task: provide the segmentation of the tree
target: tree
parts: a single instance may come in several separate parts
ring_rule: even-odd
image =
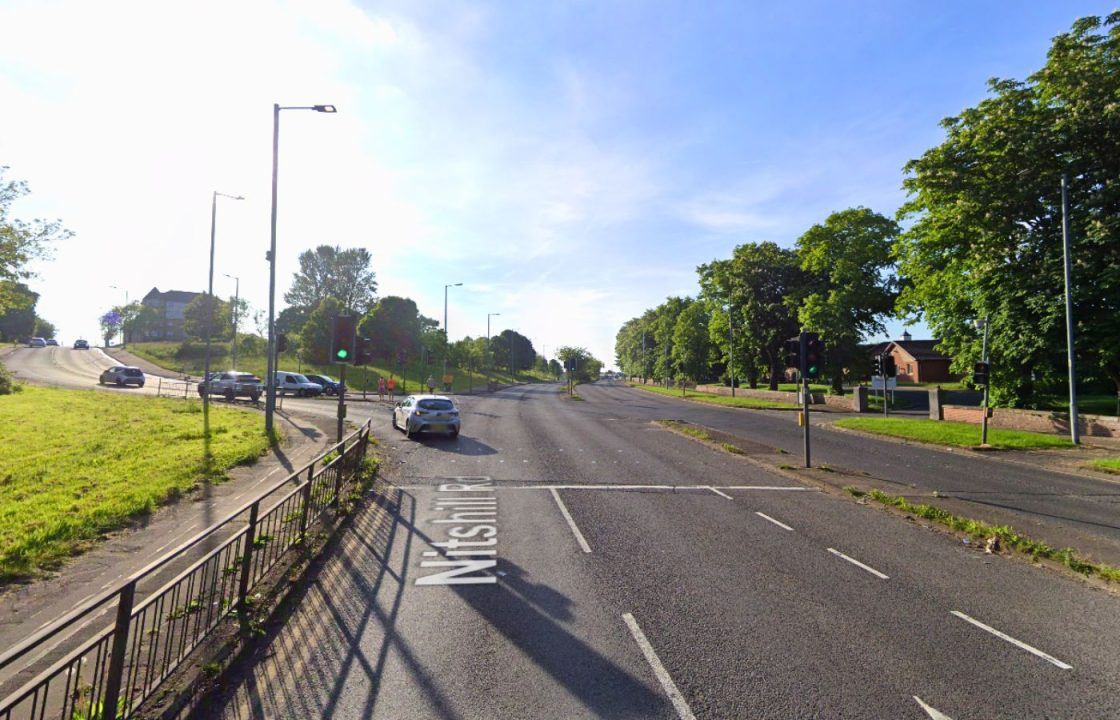
[[[362,321],[359,327],[359,335],[370,339],[373,345],[375,356],[390,361],[395,360],[400,353],[409,358],[418,356],[424,324],[415,302],[410,299],[397,296],[388,296],[379,300]]]
[[[577,382],[590,382],[598,379],[603,364],[591,355],[587,350],[581,347],[563,346],[557,350],[557,356],[566,368],[571,368],[574,364],[574,370],[569,371],[573,380]]]
[[[511,373],[532,368],[537,355],[530,339],[513,330],[507,329],[491,339],[491,350],[493,357],[493,361],[497,366],[504,367]]]
[[[549,372],[558,379],[562,376],[563,369],[559,361],[555,359],[551,359],[548,363]]]
[[[285,308],[276,316],[275,323],[276,332],[293,336],[299,334],[313,307],[290,306]],[[262,311],[257,311],[251,315],[247,313],[244,317],[252,317],[259,334],[263,336],[267,335],[267,318]]]
[[[32,335],[35,337],[41,337],[45,339],[53,339],[56,335],[56,328],[54,324],[40,317],[36,317]]]
[[[353,248],[343,249],[338,246],[321,245],[314,249],[303,252],[299,257],[300,270],[295,273],[291,287],[285,294],[284,299],[290,305],[306,309],[316,308],[325,297],[335,297],[347,312],[365,315],[375,302],[377,285],[374,272],[370,267],[372,259],[369,251],[363,248]]]
[[[122,318],[119,312],[114,309],[100,316],[99,321],[101,332],[105,347],[110,347],[112,338],[116,335],[120,328],[122,323]]]
[[[219,298],[203,293],[195,297],[186,307],[183,312],[183,327],[185,334],[189,337],[197,339],[205,338],[208,334],[215,340],[227,338],[230,327],[230,313],[229,304]]]
[[[50,244],[66,240],[73,235],[63,227],[60,221],[45,221],[41,219],[26,221],[12,216],[12,205],[16,200],[29,194],[30,190],[25,182],[5,179],[4,175],[8,170],[8,166],[0,166],[0,316],[12,308],[23,307],[28,299],[27,293],[20,290],[20,283],[34,275],[27,267],[32,260],[47,257]]]
[[[799,306],[798,317],[803,328],[820,334],[828,350],[825,366],[831,377],[833,391],[843,391],[843,370],[861,359],[860,343],[873,334],[885,332],[884,318],[892,312],[897,294],[897,281],[893,274],[892,245],[900,230],[895,222],[866,208],[856,207],[833,213],[823,223],[812,227],[797,240],[797,253],[802,269],[810,274],[810,291]]]
[[[24,283],[15,283],[12,291],[16,297],[14,301],[8,307],[6,311],[0,311],[0,340],[6,341],[21,340],[34,336],[34,330],[36,318],[35,308],[39,295],[31,290]]]
[[[315,308],[308,317],[299,334],[300,357],[306,362],[321,365],[325,365],[331,362],[330,352],[334,320],[343,310],[342,304],[338,299],[331,297],[325,297]]]
[[[1092,17],[1076,20],[1071,31],[1054,38],[1045,66],[1025,81],[990,80],[988,98],[943,122],[946,140],[906,165],[905,188],[911,197],[898,214],[912,223],[896,249],[903,286],[898,308],[912,319],[925,319],[961,373],[979,358],[981,341],[972,321],[988,318],[993,401],[999,404],[1034,405],[1041,391],[1065,388],[1065,353],[1060,178],[1064,172],[1069,178],[1074,313],[1079,356],[1088,362],[1089,375],[1104,376],[1120,393],[1120,241],[1120,118],[1115,111],[1115,99],[1120,93],[1120,13],[1103,19]]]
[[[674,328],[672,358],[677,379],[697,381],[704,379],[708,373],[710,357],[713,349],[708,331],[709,317],[704,304],[699,301],[692,301],[679,313]]]

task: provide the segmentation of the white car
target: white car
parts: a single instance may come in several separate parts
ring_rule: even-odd
[[[393,410],[392,426],[396,429],[401,430],[410,438],[421,432],[447,432],[453,439],[459,435],[461,423],[459,411],[451,399],[444,396],[422,394],[424,395],[411,395],[396,404]]]
[[[108,383],[112,383],[118,386],[135,385],[140,388],[144,387],[145,381],[145,375],[139,368],[130,366],[114,366],[102,372],[99,378],[99,383],[103,385]]]
[[[212,372],[209,379],[199,383],[197,389],[200,397],[206,394],[223,396],[227,401],[233,401],[237,396],[249,397],[253,403],[258,401],[264,390],[260,379],[249,373],[229,371],[227,372]]]
[[[283,371],[278,371],[274,373],[276,394],[288,394],[300,397],[316,397],[324,391],[322,386],[312,382],[302,374]]]
[[[44,338],[38,337],[32,337],[28,343],[28,347],[33,348],[42,348],[47,346],[47,342]]]

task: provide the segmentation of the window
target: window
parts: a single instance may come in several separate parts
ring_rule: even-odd
[[[906,370],[907,375],[912,375],[913,373],[913,368],[911,363],[907,363]]]
[[[442,399],[423,399],[418,402],[418,407],[427,410],[450,410],[454,409],[454,405],[450,400]]]

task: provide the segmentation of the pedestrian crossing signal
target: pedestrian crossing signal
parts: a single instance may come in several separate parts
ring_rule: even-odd
[[[338,364],[353,364],[356,353],[356,332],[357,318],[352,315],[339,315],[334,319],[332,331],[331,356],[333,361]]]

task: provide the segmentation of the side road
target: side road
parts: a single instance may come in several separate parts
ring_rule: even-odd
[[[73,559],[52,575],[29,583],[0,587],[0,647],[9,647],[31,635],[93,595],[106,590],[133,572],[145,566],[278,483],[333,442],[333,424],[314,417],[285,413],[277,415],[287,438],[284,444],[250,466],[233,468],[229,473],[230,479],[217,485],[205,485],[195,493],[160,509],[134,527],[111,535],[91,550]],[[11,677],[5,672],[0,674],[0,695],[12,689]],[[94,624],[99,627],[107,621],[102,619]]]

